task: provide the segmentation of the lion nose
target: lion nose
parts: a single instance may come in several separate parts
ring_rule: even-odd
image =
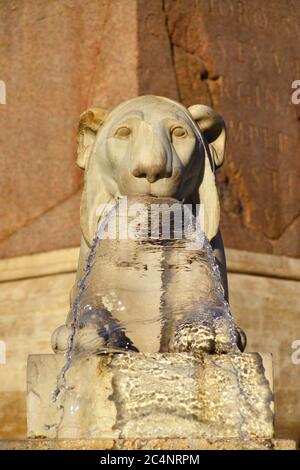
[[[132,172],[133,176],[137,177],[138,178],[145,178],[147,179],[149,183],[153,183],[158,180],[164,178],[169,177],[170,173],[167,169],[165,164],[155,165],[146,165],[140,164],[133,168]]]
[[[166,137],[162,142],[162,136],[165,137],[160,130],[155,130],[152,125],[144,121],[142,121],[139,127],[137,138],[133,143],[130,156],[130,169],[133,177],[147,179],[149,183],[153,183],[160,179],[170,177],[172,173],[172,159],[170,153],[170,147],[168,139]]]

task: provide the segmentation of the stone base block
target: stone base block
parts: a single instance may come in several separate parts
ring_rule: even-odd
[[[91,439],[132,439],[135,443],[137,439],[197,439],[212,440],[236,439],[246,442],[255,439],[273,439],[273,429],[272,363],[270,355],[262,355],[257,353],[215,356],[206,356],[198,359],[187,353],[157,354],[128,353],[111,356],[95,356],[77,360],[67,372],[65,385],[55,402],[53,399],[53,392],[57,384],[57,377],[65,362],[65,357],[61,355],[38,355],[28,356],[28,396],[27,400],[28,436],[32,438]]]

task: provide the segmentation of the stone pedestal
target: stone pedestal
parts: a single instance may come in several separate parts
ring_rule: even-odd
[[[188,354],[151,354],[133,353],[110,356],[95,356],[78,360],[66,373],[66,385],[54,403],[52,397],[58,375],[65,362],[65,357],[61,355],[33,355],[28,358],[28,396],[27,400],[28,436],[32,438],[63,439],[110,439],[115,442],[144,440],[171,439],[220,441],[238,441],[245,446],[255,440],[271,442],[273,435],[272,363],[270,355],[254,353],[247,354],[195,357]]]

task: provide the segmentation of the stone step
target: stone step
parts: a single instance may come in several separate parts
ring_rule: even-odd
[[[0,441],[0,450],[186,450],[190,451],[197,450],[296,450],[296,444],[294,440],[280,439],[252,439],[248,440],[234,439],[220,439],[216,440],[200,438],[186,439],[168,439],[163,439],[35,439],[13,440],[4,440]]]

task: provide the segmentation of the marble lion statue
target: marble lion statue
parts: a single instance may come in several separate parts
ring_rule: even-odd
[[[220,115],[208,106],[197,104],[187,108],[175,101],[164,97],[148,95],[128,100],[110,111],[97,107],[90,108],[80,116],[78,136],[78,154],[77,163],[85,172],[84,186],[81,203],[80,216],[82,236],[76,284],[71,293],[71,304],[74,298],[77,284],[84,272],[86,258],[89,251],[100,220],[104,217],[105,211],[99,213],[99,207],[114,203],[122,196],[147,195],[160,198],[173,198],[183,203],[202,204],[204,208],[204,223],[203,230],[210,243],[220,271],[225,298],[228,299],[228,293],[226,264],[222,239],[219,227],[220,217],[220,205],[215,179],[215,171],[223,164],[226,138],[226,131],[224,121]],[[53,348],[57,353],[66,349],[65,338],[60,326],[54,333],[52,339]]]

